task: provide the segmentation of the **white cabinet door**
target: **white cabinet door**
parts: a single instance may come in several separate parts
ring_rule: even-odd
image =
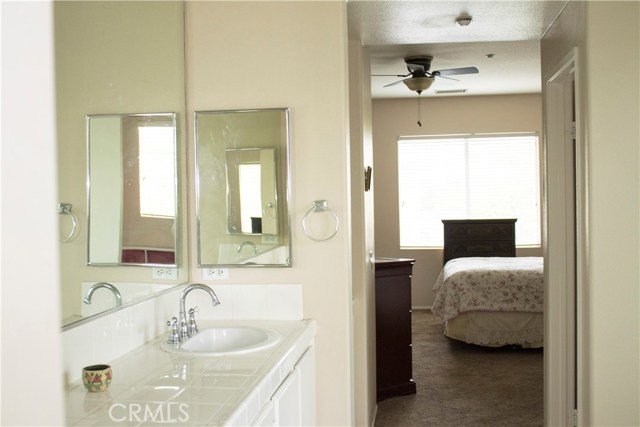
[[[294,368],[286,378],[274,395],[272,399],[275,410],[275,426],[294,426],[298,427],[302,426],[307,427],[315,425],[315,349],[311,345],[300,358]]]
[[[258,416],[256,420],[252,425],[258,427],[271,427],[275,426],[275,409],[273,401],[269,401]]]
[[[301,402],[300,397],[301,384],[299,372],[294,369],[287,377],[276,392],[273,397],[275,412],[275,426],[301,426]]]
[[[315,426],[316,421],[315,406],[315,351],[313,345],[307,349],[296,365],[295,370],[300,378],[300,426]]]

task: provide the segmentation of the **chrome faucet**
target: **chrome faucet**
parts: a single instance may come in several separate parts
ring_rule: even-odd
[[[239,254],[246,245],[251,246],[253,249],[254,255],[256,255],[258,254],[258,250],[256,244],[250,241],[244,241],[238,246],[237,251]]]
[[[116,307],[121,306],[122,304],[122,298],[121,294],[117,288],[113,285],[109,283],[105,282],[100,282],[91,286],[88,291],[86,296],[83,301],[86,304],[91,304],[92,300],[92,295],[96,290],[101,288],[105,288],[111,291],[114,295],[116,299]]]
[[[180,341],[188,339],[191,336],[197,334],[197,326],[195,322],[194,313],[193,309],[189,310],[189,323],[187,323],[187,312],[185,306],[186,296],[192,291],[198,289],[205,291],[210,295],[213,306],[219,305],[220,302],[214,291],[208,286],[201,284],[189,284],[182,292],[180,296],[179,327],[178,333]]]

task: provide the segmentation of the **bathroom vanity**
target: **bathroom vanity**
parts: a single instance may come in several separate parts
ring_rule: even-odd
[[[66,390],[66,416],[68,426],[111,425],[126,426],[172,424],[184,426],[244,426],[315,425],[315,362],[314,339],[317,324],[313,320],[293,321],[219,320],[199,321],[201,329],[220,326],[244,326],[265,328],[278,333],[281,339],[269,348],[248,352],[211,356],[187,356],[161,350],[161,343],[167,339],[166,334],[111,362],[114,377],[108,391],[94,393],[87,392],[81,381],[72,383]]]

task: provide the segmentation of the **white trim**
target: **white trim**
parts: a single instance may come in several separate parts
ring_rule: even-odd
[[[374,411],[370,427],[375,427],[375,424],[377,416],[378,409],[378,405],[376,404],[374,408]]]
[[[588,276],[587,269],[589,256],[588,235],[588,172],[587,141],[585,129],[586,124],[581,106],[583,102],[581,89],[582,85],[582,77],[579,66],[580,60],[578,49],[574,48],[575,114],[575,121],[574,128],[576,143],[576,223],[576,247],[576,281],[577,285],[576,294],[576,358],[575,383],[576,381],[575,412],[576,425],[588,425],[587,408],[588,402],[587,383],[589,375],[587,350],[588,346],[587,338],[588,334],[587,324],[588,320],[587,291]]]
[[[584,279],[584,270],[586,251],[584,243],[586,218],[585,201],[586,190],[584,142],[580,126],[578,64],[578,50],[574,47],[558,65],[557,70],[545,84],[545,139],[543,145],[546,156],[545,193],[544,199],[546,215],[543,222],[543,250],[545,261],[545,340],[544,395],[545,425],[567,425],[572,423],[576,404],[575,385],[577,380],[579,391],[582,379],[575,374],[582,365],[581,360],[576,364],[576,357],[580,359],[583,334],[582,321],[576,322],[576,318],[582,315],[581,304],[583,300],[580,290]],[[576,153],[574,162],[573,145],[566,142],[571,130],[571,118],[575,114],[577,132],[575,144]],[[572,283],[577,283],[577,296]],[[575,242],[575,247],[567,242]]]

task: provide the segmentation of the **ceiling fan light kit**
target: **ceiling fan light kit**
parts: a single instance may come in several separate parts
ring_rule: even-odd
[[[423,91],[428,89],[433,83],[435,79],[434,77],[429,77],[426,76],[422,77],[414,77],[408,78],[403,80],[403,82],[409,89],[418,93],[419,95]]]

